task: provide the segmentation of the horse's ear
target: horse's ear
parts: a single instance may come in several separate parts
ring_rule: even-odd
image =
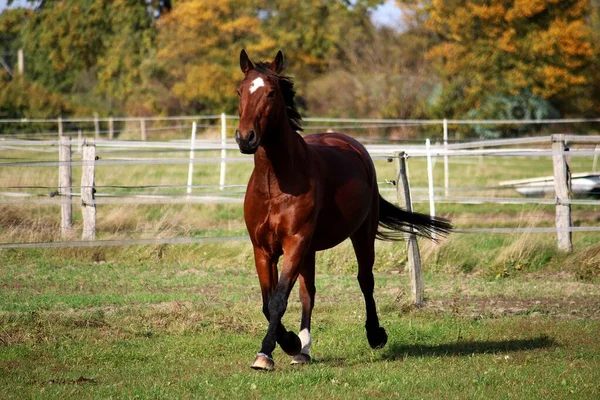
[[[278,74],[284,69],[284,58],[283,54],[281,50],[279,50],[274,60],[270,63],[269,68],[272,71]]]
[[[240,55],[240,67],[243,73],[246,74],[251,70],[255,68],[252,62],[249,58],[245,50],[243,49],[242,48]]]

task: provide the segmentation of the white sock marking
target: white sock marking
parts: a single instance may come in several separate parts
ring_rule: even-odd
[[[312,343],[311,336],[309,330],[305,328],[298,335],[301,341],[302,345],[301,353],[308,355],[310,354],[310,350],[311,344]]]
[[[252,81],[249,89],[251,94],[255,92],[258,88],[266,86],[265,85],[263,78],[259,77]]]

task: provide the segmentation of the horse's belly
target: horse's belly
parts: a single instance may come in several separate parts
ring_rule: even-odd
[[[333,197],[333,200],[326,204],[319,214],[313,240],[313,248],[316,250],[324,250],[335,246],[345,240],[351,235],[362,225],[369,214],[372,206],[373,197],[373,188],[368,185],[364,182],[351,182],[343,187],[338,189]]]

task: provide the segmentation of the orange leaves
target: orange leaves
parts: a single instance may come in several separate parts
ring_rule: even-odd
[[[546,99],[564,101],[588,83],[589,71],[585,70],[591,65],[594,54],[591,29],[589,25],[590,0],[514,0],[510,1],[490,0],[484,2],[473,0],[464,0],[453,2],[433,0],[420,2],[427,16],[426,27],[441,39],[428,53],[429,60],[438,60],[441,75],[445,78],[449,90],[461,90],[452,96],[458,99],[454,109],[464,112],[477,106],[487,97],[498,93],[515,94],[523,90],[530,90]]]
[[[531,18],[541,13],[551,7],[555,6],[562,0],[514,0],[513,4],[510,8],[506,15],[506,20],[509,22],[519,19]]]
[[[505,7],[505,2],[497,2],[499,3],[488,5],[483,5],[470,3],[468,7],[470,11],[471,15],[489,23],[498,24],[502,22],[504,18],[506,12]]]

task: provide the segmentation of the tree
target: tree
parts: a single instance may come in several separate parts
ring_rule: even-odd
[[[180,99],[180,109],[210,112],[222,111],[235,112],[237,105],[235,89],[241,77],[238,64],[238,54],[243,47],[255,59],[271,59],[278,49],[282,49],[286,56],[286,74],[292,75],[299,82],[298,89],[300,97],[304,97],[309,81],[322,74],[344,55],[341,44],[346,38],[364,33],[365,22],[368,18],[368,8],[382,1],[366,0],[347,2],[325,0],[301,2],[289,0],[278,1],[208,0],[180,0],[173,3],[173,10],[159,21],[158,64],[163,72],[162,79],[175,99]]]
[[[16,65],[17,53],[22,45],[20,38],[20,30],[30,14],[30,11],[25,9],[20,8],[6,10],[0,14],[0,57],[5,65],[0,65],[0,70],[7,68],[14,70]]]
[[[426,28],[439,39],[439,43],[431,48],[427,56],[439,66],[438,71],[444,82],[442,94],[434,111],[438,117],[460,117],[473,110],[477,110],[489,98],[495,96],[512,96],[516,98],[530,93],[533,97],[548,101],[564,114],[575,111],[572,107],[572,100],[582,95],[587,89],[593,52],[588,16],[590,11],[590,0],[513,0],[509,1],[493,0],[486,1],[464,0],[449,2],[438,0],[402,0],[398,2],[409,7],[424,23]]]
[[[255,57],[272,57],[276,49],[276,41],[266,35],[259,17],[258,1],[226,0],[180,0],[174,4],[172,11],[158,22],[157,73],[174,98],[178,99],[180,112],[212,112],[220,111],[235,112],[237,105],[235,90],[240,79],[238,56],[242,47]]]
[[[154,33],[153,17],[149,12],[147,0],[96,0],[83,2],[75,0],[59,0],[42,3],[23,27],[22,40],[26,57],[28,61],[27,77],[50,91],[67,97],[81,112],[90,113],[89,105],[94,104],[101,108],[97,111],[108,113],[113,106],[125,104],[130,97],[139,90],[144,79],[144,70],[141,66],[153,47]]]

